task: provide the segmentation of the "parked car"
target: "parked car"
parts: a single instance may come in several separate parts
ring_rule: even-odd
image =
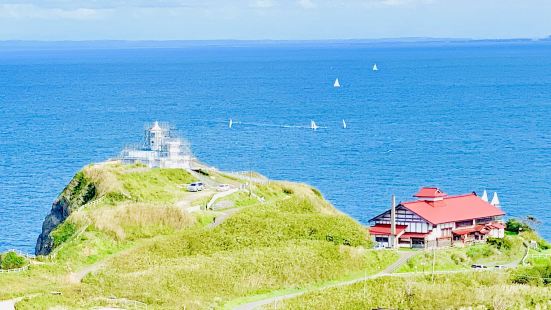
[[[228,184],[220,184],[219,186],[218,184],[217,190],[218,192],[222,192],[230,190],[230,185]]]
[[[503,265],[495,265],[494,268],[497,269],[504,269],[507,267]]]
[[[487,268],[487,266],[478,264],[475,264],[471,265],[471,268],[476,269],[482,269]]]
[[[195,182],[190,184],[189,184],[187,188],[189,192],[195,192],[202,191],[204,188],[204,184],[201,182]]]

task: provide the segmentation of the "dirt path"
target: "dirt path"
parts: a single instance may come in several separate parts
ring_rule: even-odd
[[[81,282],[84,277],[90,273],[96,272],[97,271],[104,267],[106,263],[106,261],[101,261],[99,262],[94,264],[86,267],[76,272],[71,272],[68,276],[68,281],[73,284],[77,284]]]
[[[418,252],[407,251],[397,252],[400,256],[397,261],[392,264],[380,272],[374,275],[366,276],[352,280],[348,280],[329,285],[319,288],[312,290],[307,290],[299,292],[283,295],[248,303],[240,305],[234,308],[236,310],[251,310],[260,308],[260,307],[279,302],[288,299],[300,296],[308,292],[320,290],[337,287],[345,286],[353,284],[367,280],[390,275],[390,274],[396,270],[405,263],[406,263],[408,259]]]

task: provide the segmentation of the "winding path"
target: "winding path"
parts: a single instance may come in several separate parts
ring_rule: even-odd
[[[376,274],[368,276],[365,276],[351,280],[348,280],[328,285],[318,288],[311,290],[307,290],[269,298],[248,303],[240,305],[232,309],[235,310],[251,310],[260,308],[267,305],[303,295],[303,294],[315,291],[331,288],[345,286],[353,284],[367,280],[391,275],[392,273],[405,263],[406,263],[408,259],[418,252],[406,251],[399,251],[398,253],[400,256],[397,261],[392,264],[380,272]]]

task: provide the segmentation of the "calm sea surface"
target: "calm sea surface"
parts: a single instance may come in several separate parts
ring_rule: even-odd
[[[392,193],[405,202],[422,185],[436,185],[451,194],[497,190],[505,212],[514,217],[535,216],[544,223],[537,229],[551,240],[551,44],[520,45],[483,45],[384,47],[357,46],[325,47],[315,46],[197,47],[166,49],[51,51],[0,51],[0,251],[11,248],[32,252],[44,218],[58,194],[81,167],[116,155],[125,144],[140,141],[144,124],[153,120],[169,121],[191,142],[196,157],[224,170],[256,170],[272,178],[306,182],[318,187],[335,206],[364,223],[387,207]],[[322,128],[315,132],[299,126],[307,126],[314,119]],[[237,123],[231,130],[226,126],[230,116]],[[338,90],[331,86],[337,77],[343,86]],[[372,63],[378,63],[379,72],[371,71]],[[348,123],[347,130],[340,127],[343,119]]]

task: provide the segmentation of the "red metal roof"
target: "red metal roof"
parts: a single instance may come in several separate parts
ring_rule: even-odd
[[[494,222],[492,223],[484,224],[480,224],[473,227],[460,228],[458,229],[453,230],[453,234],[458,235],[463,235],[475,232],[478,232],[482,234],[488,234],[491,230],[496,229],[500,229],[504,228],[504,225],[500,223]]]
[[[490,224],[490,226],[496,229],[504,229],[506,226],[504,224],[496,222],[494,222]]]
[[[369,228],[369,230],[370,234],[375,235],[390,235],[391,233],[391,225],[389,224],[376,224],[376,225]],[[396,234],[398,235],[404,231],[407,227],[407,225],[396,225]]]
[[[414,197],[425,198],[434,198],[445,197],[448,195],[442,191],[438,188],[434,187],[422,187],[414,196]]]
[[[429,233],[420,233],[410,232],[406,232],[400,236],[401,240],[403,237],[404,239],[411,238],[422,238],[426,237]]]
[[[496,216],[500,216],[505,214],[502,210],[481,199],[473,193],[469,194],[456,196],[445,196],[442,201],[439,201],[438,204],[421,200],[401,203],[401,205],[410,210],[431,223],[436,224],[459,221]]]

